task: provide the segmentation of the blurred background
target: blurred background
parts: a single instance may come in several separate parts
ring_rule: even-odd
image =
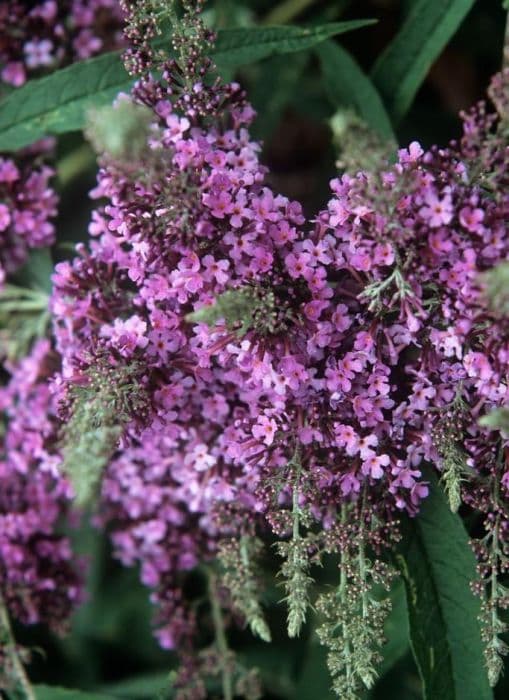
[[[176,662],[171,655],[161,652],[151,634],[148,595],[139,582],[137,570],[128,571],[112,562],[105,536],[85,526],[72,535],[90,564],[89,601],[75,617],[70,636],[63,641],[49,636],[43,629],[17,630],[19,640],[34,651],[29,674],[38,683],[103,690],[120,698],[170,698],[166,691],[168,672]],[[308,214],[318,210],[326,202],[328,182],[337,172],[338,147],[329,124],[338,106],[331,103],[320,76],[318,61],[312,51],[270,58],[244,68],[235,76],[245,87],[258,115],[253,131],[263,144],[263,161],[270,167],[272,188],[303,203]],[[409,112],[397,127],[397,139],[402,146],[415,139],[426,145],[436,143],[444,145],[462,132],[458,113],[483,97],[491,75],[500,68],[505,21],[501,0],[478,0],[451,41],[431,68]],[[376,18],[377,24],[335,38],[367,73],[404,21],[413,4],[412,0],[217,0],[207,4],[207,21],[217,27],[233,27],[263,24],[310,24],[365,18]],[[283,593],[274,588],[267,601],[269,621],[275,638],[270,648],[256,641],[247,633],[233,633],[231,641],[247,665],[260,667],[268,700],[289,698],[326,700],[331,697],[323,653],[311,636],[312,620],[301,638],[290,642],[283,634],[285,609],[277,604]],[[91,206],[87,194],[94,184],[96,167],[93,153],[80,135],[72,134],[59,139],[58,177],[63,206],[58,223],[58,243],[52,252],[55,261],[69,256],[73,244],[86,239]],[[366,697],[372,700],[417,700],[421,697],[419,678],[408,646],[405,615],[401,589],[393,590],[394,609],[388,624],[389,648],[378,685]],[[334,582],[336,571],[333,560],[318,574],[322,587]],[[509,681],[507,674],[496,690],[496,699],[509,698]],[[199,590],[201,583],[199,577],[192,584]]]

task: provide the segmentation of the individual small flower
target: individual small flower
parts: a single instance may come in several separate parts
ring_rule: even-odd
[[[285,263],[290,276],[295,279],[301,277],[305,277],[310,273],[313,264],[311,254],[303,252],[297,254],[291,253],[286,256]]]
[[[51,41],[47,39],[44,39],[40,41],[28,41],[24,46],[26,65],[31,69],[48,66],[53,62],[52,52],[54,47]]]
[[[409,145],[407,149],[400,149],[398,152],[398,156],[401,163],[412,163],[417,161],[424,155],[424,151],[420,144],[416,141],[412,141]]]
[[[264,444],[268,446],[272,445],[277,429],[277,425],[275,421],[269,417],[262,415],[253,426],[252,433],[255,438],[261,440]]]
[[[424,205],[419,211],[420,216],[433,228],[449,224],[453,217],[453,207],[451,195],[447,193],[441,198],[432,188],[425,192],[423,197]]]
[[[362,473],[369,475],[374,479],[381,479],[384,474],[384,467],[387,467],[390,463],[390,457],[386,454],[378,455],[374,454],[367,457],[362,464]]]
[[[227,271],[230,266],[229,260],[220,260],[216,261],[212,255],[206,255],[203,259],[203,264],[205,268],[204,276],[209,282],[213,277],[218,284],[225,284],[229,278]]]
[[[477,208],[467,207],[462,208],[459,213],[459,220],[462,226],[463,226],[469,231],[475,233],[483,233],[483,228],[482,223],[484,219],[484,210]]]

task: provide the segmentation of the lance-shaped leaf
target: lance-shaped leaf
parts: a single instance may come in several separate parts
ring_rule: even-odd
[[[396,141],[389,118],[379,94],[371,81],[347,51],[333,41],[326,41],[316,49],[320,61],[326,89],[330,100],[337,107],[352,107],[365,122],[370,127],[386,140]]]
[[[33,80],[11,93],[0,106],[0,150],[9,151],[19,149],[48,134],[56,134],[79,130],[84,127],[87,112],[90,108],[110,104],[119,92],[128,92],[134,81],[125,71],[119,52],[113,52],[94,58],[76,63],[37,80]],[[373,19],[324,24],[308,28],[290,26],[226,29],[219,32],[212,56],[220,69],[235,67],[273,55],[286,54],[308,49],[332,36],[356,29],[371,24]],[[158,40],[157,47],[168,45],[168,40]]]
[[[405,582],[408,608],[411,646],[422,680],[425,700],[493,700],[484,665],[478,617],[480,607],[469,586],[476,577],[476,563],[468,541],[468,536],[458,515],[452,513],[436,477],[430,472],[425,475],[430,482],[430,493],[417,517],[410,522],[404,534],[405,550],[397,557]]]
[[[331,23],[309,27],[287,26],[274,26],[230,29],[220,32],[213,51],[214,59],[220,66],[238,66],[247,64],[269,56],[293,53],[311,48],[331,37],[373,24],[376,20],[368,19]]]
[[[372,78],[379,91],[394,122],[398,121],[404,116],[431,66],[458,28],[463,19],[474,4],[474,0],[414,0],[401,29],[376,62],[372,71]]]

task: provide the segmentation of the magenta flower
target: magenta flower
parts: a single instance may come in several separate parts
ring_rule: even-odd
[[[469,231],[475,233],[482,234],[483,230],[482,223],[484,219],[484,212],[481,208],[463,207],[459,213],[459,222]]]
[[[262,441],[265,445],[269,446],[272,445],[277,429],[277,425],[275,421],[267,416],[263,415],[258,417],[256,424],[253,424],[252,433],[255,438]]]
[[[384,454],[380,455],[373,454],[364,459],[362,465],[362,471],[364,474],[369,475],[374,479],[380,479],[384,476],[384,471],[383,467],[387,467],[390,463],[390,459],[388,455]]]
[[[423,220],[427,222],[431,227],[436,228],[440,226],[449,224],[453,217],[453,207],[451,195],[447,192],[441,199],[434,189],[430,189],[425,192],[423,198],[424,206],[418,211]]]

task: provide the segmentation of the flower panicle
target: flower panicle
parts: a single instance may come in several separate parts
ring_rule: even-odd
[[[81,506],[87,504],[95,493],[104,469],[114,454],[125,425],[135,417],[142,419],[147,410],[147,397],[139,380],[140,368],[136,365],[119,365],[114,368],[105,365],[104,360],[100,359],[88,369],[80,383],[70,384],[65,410],[69,417],[63,429],[61,438],[62,460],[62,470],[70,477],[74,490],[77,504]]]
[[[218,559],[223,570],[222,583],[228,590],[232,598],[234,609],[240,612],[244,617],[253,634],[266,642],[271,642],[271,633],[265,618],[260,601],[260,587],[254,572],[253,568],[263,549],[263,545],[259,539],[248,535],[241,535],[240,540],[232,539],[224,540],[219,544]]]

